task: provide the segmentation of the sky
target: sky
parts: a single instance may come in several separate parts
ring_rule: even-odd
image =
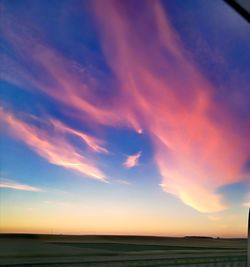
[[[194,235],[232,237],[245,237],[247,233],[247,216],[250,203],[250,144],[249,140],[250,124],[250,29],[248,23],[223,1],[178,0],[174,1],[140,0],[136,1],[104,0],[35,0],[1,0],[1,65],[1,98],[0,111],[1,115],[0,164],[1,169],[0,192],[0,232],[72,234],[103,234],[177,236]]]

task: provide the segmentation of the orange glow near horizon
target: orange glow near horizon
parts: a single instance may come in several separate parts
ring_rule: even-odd
[[[231,228],[228,222],[224,220],[219,223],[211,221],[209,224],[203,225],[192,219],[183,227],[183,221],[169,220],[165,222],[166,224],[144,215],[136,216],[136,215],[132,218],[128,216],[116,215],[106,219],[103,215],[94,214],[74,215],[72,213],[63,214],[63,212],[56,212],[56,215],[51,214],[44,216],[31,210],[25,219],[23,215],[16,215],[12,218],[11,216],[3,221],[0,226],[0,233],[31,233],[50,234],[103,235],[127,235],[158,236],[181,237],[189,235],[199,236],[226,237],[245,238],[247,235],[247,230],[241,223],[234,223],[234,232],[232,233]],[[14,221],[18,218],[18,227]],[[103,223],[100,225],[100,219]],[[113,222],[115,219],[115,225]]]
[[[91,208],[84,204],[74,203],[71,205],[67,203],[40,203],[38,206],[28,209],[22,206],[17,209],[13,207],[11,210],[1,210],[5,216],[1,219],[0,228],[0,232],[5,233],[10,232],[62,234],[95,234],[99,235],[103,234],[126,235],[141,235],[164,236],[178,236],[180,237],[188,235],[206,236],[221,237],[245,237],[247,233],[247,229],[239,221],[237,217],[226,216],[222,219],[214,221],[204,217],[202,219],[200,216],[191,218],[184,215],[182,220],[177,219],[169,214],[158,214],[157,218],[153,213],[145,210],[139,212],[135,207],[127,206],[119,207],[109,204],[104,211],[101,206],[93,205]],[[232,222],[234,225],[234,231],[232,234],[231,227]],[[18,219],[18,226],[15,224]],[[185,219],[185,225],[182,224]]]

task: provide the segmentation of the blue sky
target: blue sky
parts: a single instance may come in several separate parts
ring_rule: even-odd
[[[248,165],[250,153],[249,140],[250,104],[249,78],[250,56],[248,23],[222,1],[113,1],[15,1],[2,1],[1,50],[2,63],[1,86],[1,115],[3,122],[1,133],[1,198],[1,232],[48,232],[73,233],[183,235],[246,236],[246,219],[250,198],[250,181]]]

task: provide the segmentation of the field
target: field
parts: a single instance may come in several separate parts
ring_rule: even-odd
[[[241,267],[246,266],[246,252],[247,244],[246,239],[220,239],[198,238],[179,238],[157,237],[123,236],[79,236],[47,235],[0,234],[0,266],[71,266],[75,267],[79,266],[118,267],[146,266],[150,267],[179,266],[204,266],[208,267],[217,266],[237,266]]]

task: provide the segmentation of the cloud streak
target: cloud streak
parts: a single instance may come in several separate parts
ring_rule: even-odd
[[[28,185],[19,183],[15,181],[9,179],[5,179],[1,178],[0,181],[0,188],[5,188],[19,190],[23,191],[40,192],[42,191],[42,189]]]
[[[87,74],[76,72],[74,70],[75,62],[65,57],[55,49],[44,41],[37,33],[38,29],[29,25],[24,25],[20,27],[18,22],[12,17],[6,15],[1,26],[1,30],[6,40],[8,40],[15,52],[20,57],[18,62],[6,54],[3,55],[3,61],[6,67],[3,71],[2,79],[22,87],[31,92],[35,89],[52,99],[58,104],[58,108],[63,111],[66,115],[91,125],[94,123],[100,125],[113,125],[119,123],[119,105],[117,105],[117,113],[114,112],[110,105],[105,105],[101,98],[97,95],[93,93],[98,90],[98,83],[94,77],[89,78]],[[31,66],[36,74],[35,78],[33,73],[22,66]],[[91,78],[95,82],[90,82]]]
[[[29,124],[23,120],[17,118],[11,113],[6,111],[2,108],[0,111],[1,117],[3,121],[6,125],[13,136],[27,144],[30,147],[38,154],[49,161],[51,163],[77,172],[88,177],[102,181],[106,181],[106,177],[102,171],[98,169],[95,165],[90,159],[85,157],[77,152],[76,148],[62,135],[61,135],[56,132],[47,132],[44,130],[40,129],[33,125]],[[57,126],[64,127],[58,123]]]
[[[127,168],[132,168],[138,165],[139,161],[139,159],[141,156],[141,152],[138,152],[134,154],[127,157],[128,158],[124,161],[123,166]]]
[[[93,150],[95,152],[108,154],[109,153],[107,149],[106,148],[102,146],[104,142],[101,140],[95,137],[89,135],[83,132],[75,130],[75,129],[68,127],[59,121],[54,119],[49,119],[50,123],[56,128],[56,130],[61,132],[66,133],[77,136],[78,137],[85,143],[87,144],[89,148]]]

